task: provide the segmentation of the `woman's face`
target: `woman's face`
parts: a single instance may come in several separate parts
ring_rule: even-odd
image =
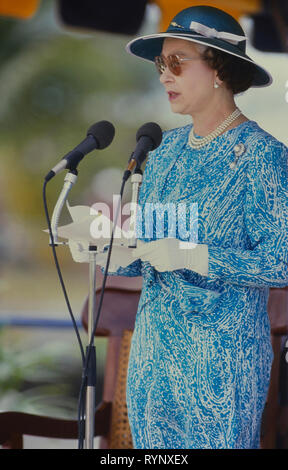
[[[166,57],[172,54],[176,54],[181,58],[193,58],[193,60],[185,61],[181,61],[181,72],[179,76],[174,75],[166,66],[164,71],[160,76],[160,81],[165,88],[173,112],[186,115],[187,114],[193,116],[194,113],[200,112],[211,105],[211,101],[215,91],[213,86],[216,75],[216,71],[211,69],[202,59],[196,45],[192,42],[180,39],[166,38],[163,43],[162,54]]]

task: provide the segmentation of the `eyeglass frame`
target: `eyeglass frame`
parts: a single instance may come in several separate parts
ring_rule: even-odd
[[[156,68],[159,73],[159,75],[162,75],[167,66],[169,70],[173,75],[178,76],[181,74],[181,62],[192,60],[201,59],[201,56],[199,56],[191,58],[182,58],[177,54],[171,54],[166,57],[162,54],[159,56],[155,56],[154,61]],[[171,57],[175,57],[179,62],[180,72],[175,74],[175,70],[172,69],[166,61]],[[162,64],[160,65],[158,61],[158,59],[162,59]],[[165,68],[162,71],[160,67],[163,64]]]

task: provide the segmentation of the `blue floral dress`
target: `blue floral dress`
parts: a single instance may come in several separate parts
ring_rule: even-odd
[[[196,203],[198,207],[198,243],[208,244],[209,262],[208,276],[202,276],[191,270],[183,269],[170,272],[158,272],[147,262],[135,261],[126,268],[119,268],[117,275],[143,276],[143,285],[132,341],[127,382],[127,402],[130,425],[135,448],[154,449],[190,449],[259,448],[261,417],[269,385],[270,371],[273,356],[270,339],[270,329],[267,307],[269,287],[283,287],[288,285],[288,156],[287,147],[258,126],[255,121],[246,121],[221,135],[200,149],[192,149],[187,142],[191,125],[165,132],[161,146],[149,154],[138,202],[143,209],[147,203]],[[143,232],[142,239],[147,242],[155,239],[155,232],[147,234]]]

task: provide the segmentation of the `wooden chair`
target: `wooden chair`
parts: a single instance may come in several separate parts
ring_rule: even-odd
[[[288,336],[288,287],[280,289],[271,288],[268,303],[268,309],[271,327],[271,338],[274,356],[271,373],[270,385],[265,409],[262,422],[262,449],[275,449],[277,444],[277,434],[288,436],[288,407],[283,408],[279,402],[279,381],[280,361],[283,337]]]
[[[109,277],[106,286],[106,291],[102,311],[96,335],[108,337],[108,343],[103,394],[103,399],[95,413],[95,436],[101,436],[100,449],[127,449],[132,448],[132,442],[127,415],[125,396],[126,377],[130,344],[142,282],[142,278]],[[274,351],[274,360],[272,368],[270,385],[263,423],[262,449],[268,449],[275,448],[281,410],[278,403],[279,383],[279,366],[281,346],[281,338],[288,333],[288,288],[283,289],[271,289],[269,299],[268,307],[272,331],[272,343]],[[77,439],[78,427],[76,421],[72,421],[31,415],[25,413],[4,412],[0,414],[0,443],[6,448],[23,448],[23,434],[46,437],[66,439]],[[87,328],[88,306],[88,300],[86,300],[82,312],[83,327]],[[288,432],[288,414],[284,420],[282,415],[282,432]]]
[[[136,313],[142,285],[142,278],[133,278],[110,276],[107,280],[101,314],[97,330],[96,336],[107,337],[107,349],[102,401],[97,408],[95,415],[95,436],[100,436],[100,448],[121,449],[132,448],[132,441],[128,421],[125,396],[126,376],[131,337],[133,331]],[[63,439],[78,439],[78,425],[77,420],[67,420],[48,417],[19,412],[0,412],[0,447],[8,449],[23,449],[23,435]],[[86,299],[82,311],[82,323],[87,332],[88,310],[88,299]],[[100,295],[96,295],[96,309],[99,301]],[[97,271],[97,278],[101,278],[102,274]],[[100,286],[95,292],[100,293]]]

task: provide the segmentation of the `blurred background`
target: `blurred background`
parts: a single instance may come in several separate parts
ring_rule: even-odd
[[[90,205],[99,201],[112,201],[112,194],[119,194],[122,174],[136,143],[136,132],[141,125],[149,121],[157,122],[163,130],[189,123],[189,118],[173,115],[153,65],[126,54],[124,45],[136,35],[147,34],[163,29],[178,10],[198,3],[186,1],[138,2],[138,16],[132,16],[132,2],[123,2],[121,11],[112,26],[97,16],[101,4],[95,1],[89,16],[83,18],[73,10],[77,3],[82,5],[84,11],[88,2],[58,2],[54,0],[30,1],[27,5],[27,12],[12,9],[13,2],[0,1],[0,93],[0,267],[0,409],[48,413],[55,416],[76,416],[78,387],[81,375],[81,356],[57,276],[47,234],[43,232],[46,226],[42,197],[43,178],[59,159],[84,139],[91,124],[101,120],[112,121],[117,131],[111,145],[103,151],[91,153],[79,167],[78,181],[68,197],[71,205]],[[249,90],[236,98],[237,104],[246,116],[287,145],[288,89],[287,43],[280,34],[281,18],[274,16],[274,23],[269,22],[271,10],[265,11],[268,1],[234,1],[235,9],[231,13],[238,17],[249,39],[247,54],[272,73],[274,81],[270,87]],[[67,248],[60,247],[58,254],[66,286],[76,319],[80,320],[81,309],[88,292],[88,265],[74,263]],[[64,174],[60,173],[47,187],[48,204],[51,212],[63,185]],[[200,2],[229,10],[229,2]],[[99,362],[103,361],[106,345],[99,340]],[[130,200],[129,181],[124,194],[124,202]],[[63,211],[63,224],[70,220],[67,213]],[[23,11],[26,1],[18,3]],[[288,7],[280,2],[286,15]],[[84,343],[86,336],[80,327]]]

